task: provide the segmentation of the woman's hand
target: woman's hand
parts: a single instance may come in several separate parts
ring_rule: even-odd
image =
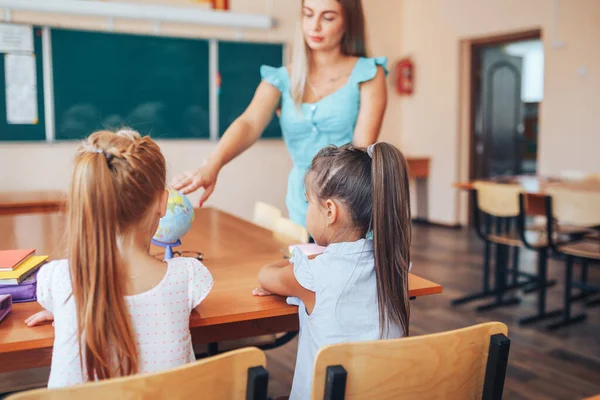
[[[270,292],[261,287],[257,288],[255,288],[252,292],[253,295],[256,296],[269,296],[274,294]]]
[[[37,313],[31,316],[24,321],[28,325],[26,326],[32,327],[40,324],[47,321],[54,321],[54,315],[50,312],[46,310]],[[54,322],[52,322],[53,327],[54,326]]]
[[[170,186],[177,190],[181,191],[184,195],[195,191],[200,188],[204,188],[204,191],[199,202],[199,206],[202,207],[203,203],[208,199],[213,192],[215,187],[219,170],[220,169],[212,164],[208,163],[194,172],[188,172],[178,176],[173,180]]]

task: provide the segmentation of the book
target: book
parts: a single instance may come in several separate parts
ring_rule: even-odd
[[[0,272],[12,271],[19,267],[23,262],[35,252],[35,249],[24,249],[20,250],[0,250]]]
[[[33,273],[39,269],[46,261],[50,257],[46,256],[31,256],[17,268],[15,270],[7,272],[0,272],[0,286],[9,285],[17,285],[24,281],[28,277]]]
[[[308,243],[306,244],[302,244],[290,245],[289,247],[289,251],[290,255],[292,254],[294,249],[297,248],[300,250],[309,257],[312,256],[322,254],[325,249],[325,247],[317,245],[318,244],[312,243]]]
[[[11,295],[0,295],[0,321],[2,321],[10,312],[12,308],[12,299]]]

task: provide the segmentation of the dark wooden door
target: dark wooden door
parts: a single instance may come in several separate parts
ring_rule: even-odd
[[[505,54],[500,47],[479,48],[476,60],[479,67],[474,71],[477,75],[475,81],[475,116],[473,136],[473,161],[472,178],[476,179],[510,175],[516,175],[521,173],[522,158],[523,116],[523,105],[521,97],[522,58]]]

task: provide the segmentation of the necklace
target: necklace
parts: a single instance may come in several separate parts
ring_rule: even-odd
[[[349,75],[350,74],[343,74],[335,77],[329,78],[323,83],[316,85],[310,81],[306,82],[311,90],[315,96],[316,96],[320,99],[326,96],[319,90],[316,88],[319,87],[328,86],[334,83],[340,79]]]

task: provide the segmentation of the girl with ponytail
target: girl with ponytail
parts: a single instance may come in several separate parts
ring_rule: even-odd
[[[319,348],[335,343],[407,336],[409,331],[410,308],[408,290],[408,274],[410,263],[411,219],[407,163],[401,152],[389,143],[377,143],[366,149],[349,145],[325,148],[316,155],[305,178],[307,210],[306,227],[316,243],[326,247],[325,252],[311,260],[296,248],[290,260],[269,265],[260,270],[258,280],[261,287],[254,290],[255,296],[276,294],[291,297],[288,301],[299,305],[300,329],[297,359],[290,400],[311,398],[313,364]]]
[[[68,260],[55,261],[43,266],[38,275],[38,301],[46,309],[25,321],[31,326],[45,320],[55,320],[55,337],[49,387],[58,387],[175,367],[194,360],[189,324],[190,313],[205,298],[212,286],[212,276],[197,259],[177,258],[162,263],[149,255],[150,241],[157,228],[159,220],[166,212],[168,193],[166,189],[166,162],[157,144],[150,139],[130,130],[116,132],[100,131],[92,134],[77,150],[68,201],[67,232]]]

